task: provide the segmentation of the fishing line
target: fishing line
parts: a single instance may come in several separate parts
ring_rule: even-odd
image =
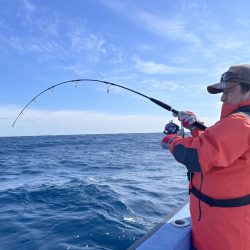
[[[167,104],[161,101],[154,98],[148,96],[132,89],[125,86],[124,86],[107,81],[94,79],[75,79],[73,80],[65,81],[51,86],[44,90],[39,93],[28,102],[20,112],[17,116],[12,124],[12,127],[14,127],[16,123],[16,122],[19,118],[24,112],[27,107],[33,102],[41,95],[46,92],[50,90],[53,91],[54,88],[61,85],[69,83],[75,83],[75,87],[77,87],[77,84],[81,82],[96,82],[103,83],[107,85],[107,93],[109,93],[110,87],[111,86],[115,86],[126,90],[132,92],[145,98],[150,100],[150,101],[163,108],[174,113],[176,115],[180,114],[179,113],[179,111],[178,111]],[[203,130],[207,129],[206,128],[204,125],[198,122],[195,122],[193,125]]]

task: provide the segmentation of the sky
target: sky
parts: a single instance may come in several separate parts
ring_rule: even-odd
[[[71,134],[128,133],[162,132],[166,123],[173,118],[171,113],[157,106],[148,100],[128,91],[111,86],[108,94],[106,84],[87,82],[65,84],[43,94],[25,110],[13,128],[11,125],[21,110],[35,95],[54,84],[74,79],[85,78],[100,79],[129,87],[146,95],[163,101],[177,110],[192,110],[202,122],[209,126],[219,119],[221,104],[219,95],[207,94],[206,86],[219,81],[221,75],[232,65],[250,62],[250,18],[249,14],[250,4],[248,0],[227,1],[223,0],[177,0],[173,1],[159,0],[70,0],[0,0],[0,70],[1,74],[0,87],[0,136],[58,135]]]

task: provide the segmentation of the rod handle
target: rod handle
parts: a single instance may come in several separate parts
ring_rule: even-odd
[[[180,114],[178,113],[180,112],[174,109],[170,106],[165,103],[162,102],[154,98],[151,98],[150,96],[149,100],[161,107],[167,110],[172,112],[176,115]],[[202,130],[205,130],[207,127],[201,123],[196,121],[195,121],[193,125]]]
[[[168,105],[167,104],[160,101],[154,98],[150,98],[152,97],[148,98],[151,99],[149,100],[161,107],[169,111],[172,111],[172,107]]]
[[[193,125],[198,128],[202,130],[205,130],[207,127],[201,123],[196,121],[191,125]]]

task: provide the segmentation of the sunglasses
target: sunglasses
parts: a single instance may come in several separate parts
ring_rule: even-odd
[[[219,81],[224,82],[231,80],[241,80],[241,76],[237,73],[232,72],[229,71],[225,72],[223,75],[222,73],[221,80]]]

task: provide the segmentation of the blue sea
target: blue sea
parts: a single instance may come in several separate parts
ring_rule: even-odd
[[[149,133],[147,134],[120,134],[98,135],[52,136],[17,137],[0,137],[0,249],[7,250],[22,250],[97,249],[107,250],[112,249],[122,250],[127,248],[161,221],[188,198],[186,168],[175,161],[168,151],[162,150],[160,144],[163,134],[157,133]]]

